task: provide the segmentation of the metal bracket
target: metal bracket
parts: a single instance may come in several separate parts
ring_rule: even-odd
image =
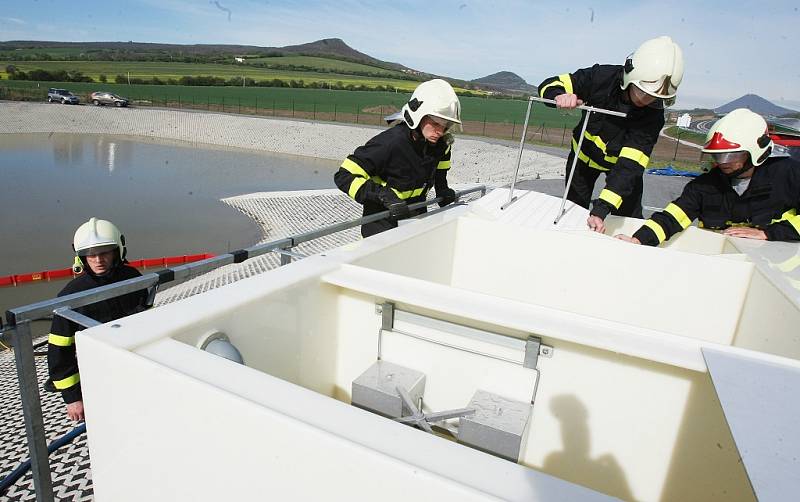
[[[536,336],[530,335],[526,341],[525,354],[523,365],[524,367],[532,369],[537,369],[539,357],[551,358],[553,354],[553,347],[541,344],[541,338]]]

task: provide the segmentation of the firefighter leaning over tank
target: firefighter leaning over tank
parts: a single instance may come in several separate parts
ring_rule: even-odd
[[[558,108],[571,109],[583,104],[626,113],[625,118],[595,113],[590,116],[579,153],[575,151],[580,137],[582,120],[573,132],[572,147],[566,166],[569,171],[574,155],[579,155],[567,199],[589,209],[594,186],[601,172],[606,172],[606,185],[592,205],[587,223],[590,229],[599,232],[605,231],[604,219],[609,213],[625,216],[642,217],[643,173],[648,164],[651,153],[665,122],[663,109],[673,103],[684,72],[682,51],[669,37],[663,36],[645,42],[621,65],[596,65],[546,79],[539,86],[540,97],[555,100]]]
[[[116,226],[109,221],[92,218],[87,222],[82,224],[74,234],[73,247],[75,254],[73,270],[80,275],[68,283],[59,293],[59,297],[141,276],[135,268],[127,265],[125,239]],[[83,327],[56,315],[53,319],[48,340],[48,355],[49,379],[46,388],[60,392],[67,405],[67,414],[70,419],[79,421],[84,419],[84,414],[79,372],[75,346],[75,333]],[[149,307],[147,290],[141,290],[78,308],[78,312],[100,322],[108,322],[144,310]]]
[[[789,157],[770,157],[773,144],[767,133],[767,123],[761,116],[745,108],[733,111],[717,121],[708,131],[703,152],[711,156],[714,167],[708,172],[694,179],[686,185],[680,197],[668,205],[664,211],[656,213],[631,237],[620,235],[615,237],[634,243],[656,246],[687,228],[696,217],[703,228],[716,229],[728,236],[775,241],[800,241],[800,217],[797,213],[800,208],[800,163]]]
[[[445,80],[435,79],[420,84],[413,93],[410,100],[401,108],[402,120],[394,126],[380,133],[358,148],[344,160],[334,178],[339,189],[364,206],[363,216],[389,210],[390,218],[363,225],[361,229],[362,236],[367,237],[395,227],[398,220],[424,213],[424,208],[411,212],[407,205],[427,199],[426,194],[432,186],[437,196],[444,198],[439,205],[443,206],[455,201],[455,193],[448,185],[446,177],[451,164],[451,150],[453,139],[450,129],[454,124],[460,124],[460,103],[452,87]]]

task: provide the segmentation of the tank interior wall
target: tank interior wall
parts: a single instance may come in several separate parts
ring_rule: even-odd
[[[753,276],[739,322],[734,344],[735,346],[795,359],[800,359],[800,310],[764,277],[760,271],[756,271]]]
[[[753,270],[752,264],[710,256],[682,253],[664,253],[659,250],[584,234],[527,230],[486,222],[476,218],[459,218],[447,232],[430,232],[382,250],[354,264],[469,290],[710,341],[727,345],[731,343]],[[426,249],[432,259],[409,258],[420,254],[420,249]]]
[[[202,317],[172,334],[172,339],[194,346],[208,333],[218,331],[224,333],[242,354],[246,366],[329,396],[333,396],[337,357],[332,356],[337,352],[338,338],[335,288],[321,283],[317,276],[236,304],[222,314],[208,317]]]
[[[712,386],[706,374],[544,337],[542,342],[555,347],[553,358],[539,358],[541,376],[521,462],[540,471],[625,499],[648,500],[752,500],[752,493]],[[426,412],[465,407],[476,390],[485,390],[523,402],[530,402],[537,377],[533,370],[396,333],[382,333],[382,359],[423,372],[427,376],[424,397]],[[380,316],[375,314],[374,305],[383,299],[342,289],[338,300],[340,328],[338,351],[336,397],[348,403],[351,382],[376,360]],[[438,338],[430,329],[418,326],[400,326],[419,335]],[[463,344],[450,335],[439,333],[451,345]],[[474,324],[468,319],[450,319],[468,327]],[[495,331],[514,336],[514,331],[495,327]],[[468,346],[472,349],[485,352],[485,348]],[[397,309],[415,309],[398,304]],[[425,313],[437,318],[436,312]]]

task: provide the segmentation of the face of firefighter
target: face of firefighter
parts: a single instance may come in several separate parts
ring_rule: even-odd
[[[643,108],[648,106],[654,103],[658,98],[657,98],[646,93],[633,84],[628,85],[628,92],[631,103],[635,106],[639,108]]]
[[[728,153],[712,154],[712,161],[716,167],[718,167],[726,176],[730,176],[734,173],[743,169],[749,162],[749,152],[730,152]],[[735,176],[738,178],[747,178],[751,177],[754,171],[751,165],[751,169],[748,169]]]
[[[88,254],[83,258],[94,274],[98,275],[102,275],[108,272],[112,269],[115,257],[115,251],[106,251],[95,254]]]
[[[448,129],[448,121],[427,115],[420,121],[420,130],[426,141],[433,144],[437,143],[441,137],[445,134]]]

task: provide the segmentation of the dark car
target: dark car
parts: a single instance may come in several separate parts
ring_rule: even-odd
[[[79,104],[79,98],[66,89],[50,88],[47,95],[47,101],[50,103],[55,102],[59,102],[63,104]]]
[[[128,106],[129,101],[125,98],[119,96],[109,92],[95,92],[91,94],[90,100],[95,106],[106,105],[113,105],[117,107],[121,107]]]

